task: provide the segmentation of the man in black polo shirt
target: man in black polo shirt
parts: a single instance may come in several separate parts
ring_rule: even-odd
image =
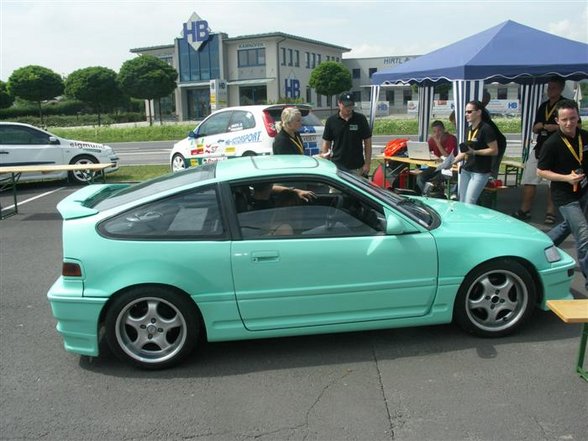
[[[331,116],[326,120],[323,136],[322,156],[330,159],[341,169],[360,175],[367,176],[370,170],[372,151],[371,137],[372,133],[366,117],[362,114],[353,111],[354,101],[351,93],[347,92],[340,95],[338,99],[338,113]]]
[[[565,220],[547,233],[558,246],[571,232],[575,239],[579,266],[585,278],[586,287],[588,291],[588,132],[578,128],[579,114],[576,102],[571,100],[560,100],[555,108],[556,116],[555,121],[559,129],[549,137],[542,145],[537,167],[537,175],[551,181],[551,190],[553,201],[558,208]]]

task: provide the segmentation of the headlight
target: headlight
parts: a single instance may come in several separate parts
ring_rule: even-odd
[[[550,246],[552,247],[547,248],[544,250],[545,254],[545,256],[548,262],[553,263],[558,261],[561,260],[561,256],[559,252],[557,247],[554,245]]]

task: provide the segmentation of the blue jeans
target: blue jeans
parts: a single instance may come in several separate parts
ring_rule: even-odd
[[[580,200],[558,207],[564,221],[552,228],[547,234],[553,241],[556,246],[559,246],[571,233],[575,239],[579,266],[586,280],[586,289],[588,289],[588,191],[586,191]]]
[[[487,183],[491,173],[477,173],[468,171],[462,168],[460,173],[459,182],[459,191],[458,189],[460,203],[461,202],[472,204],[476,204],[479,197]]]

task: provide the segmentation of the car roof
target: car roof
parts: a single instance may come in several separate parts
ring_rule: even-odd
[[[330,161],[323,159],[300,155],[265,155],[263,156],[250,156],[220,161],[216,163],[216,178],[222,181],[259,176],[263,176],[289,174],[311,174],[336,175],[336,166]]]
[[[241,106],[236,106],[228,107],[214,111],[211,115],[223,112],[230,111],[239,110],[248,111],[252,112],[257,113],[261,112],[265,110],[275,110],[280,111],[287,107],[296,107],[305,111],[311,111],[313,106],[306,104],[291,104],[281,103],[279,104],[253,105]]]

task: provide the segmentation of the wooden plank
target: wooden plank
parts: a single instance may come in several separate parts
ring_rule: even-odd
[[[0,167],[0,173],[26,173],[30,172],[45,173],[57,171],[77,171],[90,170],[101,171],[112,166],[112,164],[102,164],[77,164],[59,165],[55,164],[47,165],[12,166],[4,166]]]
[[[547,301],[547,305],[560,319],[566,323],[588,323],[588,299],[576,299],[572,300],[551,300]]]

